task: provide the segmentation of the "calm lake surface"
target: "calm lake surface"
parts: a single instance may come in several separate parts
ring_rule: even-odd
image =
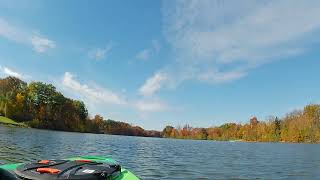
[[[181,140],[137,137],[117,136],[98,134],[73,133],[32,129],[14,128],[0,126],[0,163],[25,162],[23,161],[53,158],[63,158],[81,155],[89,155],[110,156],[119,162],[124,167],[132,171],[138,176],[143,179],[320,179],[320,145],[310,144],[294,144],[260,143],[224,142]]]

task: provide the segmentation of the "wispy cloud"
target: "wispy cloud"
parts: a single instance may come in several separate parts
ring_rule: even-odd
[[[154,74],[153,76],[146,80],[146,82],[140,87],[139,92],[141,95],[146,96],[150,96],[152,95],[161,88],[162,84],[167,78],[165,74],[159,72],[159,73]]]
[[[233,81],[244,77],[250,73],[250,70],[266,63],[275,61],[298,55],[310,50],[309,45],[320,40],[318,35],[320,30],[320,23],[319,19],[320,15],[320,1],[298,1],[293,0],[273,1],[216,1],[212,0],[190,1],[185,1],[181,0],[173,1],[168,0],[163,3],[162,13],[163,15],[163,32],[166,39],[173,51],[172,62],[146,80],[145,84],[140,88],[140,92],[147,94],[151,94],[164,87],[169,83],[176,83],[176,85],[189,80],[194,80],[212,83],[220,83]],[[157,75],[160,71],[166,80],[161,79],[161,83],[156,83]]]
[[[34,51],[38,52],[39,53],[43,53],[47,51],[47,50],[55,47],[55,42],[53,42],[53,41],[46,38],[37,36],[33,36],[31,39],[31,42],[33,46]]]
[[[154,40],[151,41],[151,47],[147,48],[142,50],[136,54],[136,58],[140,60],[146,60],[150,59],[153,55],[158,54],[161,48],[159,41],[154,39]]]
[[[99,48],[91,49],[88,53],[89,58],[97,60],[105,59],[111,52],[112,48],[113,47],[111,43],[110,43],[104,48]]]
[[[106,106],[111,105],[121,105],[120,108],[127,108],[132,109],[140,113],[147,114],[147,113],[158,112],[169,110],[169,106],[163,102],[159,99],[154,97],[149,97],[141,98],[138,100],[133,100],[135,99],[128,100],[122,96],[125,96],[125,92],[122,92],[120,95],[110,90],[97,85],[89,85],[85,83],[82,83],[77,80],[74,75],[69,72],[65,72],[63,77],[61,81],[62,88],[66,90],[70,90],[75,97],[79,98],[88,104],[90,109],[95,110],[92,108],[104,105]]]
[[[6,67],[4,67],[0,66],[0,74],[3,74],[5,76],[11,76],[16,77],[20,79],[26,80],[31,78],[31,76],[24,74],[18,72],[10,68]]]
[[[31,46],[34,51],[38,53],[44,53],[48,51],[48,50],[56,47],[56,46],[55,42],[41,35],[37,34],[32,31],[27,30],[23,28],[18,27],[14,25],[13,25],[4,19],[0,17],[0,36],[9,40],[12,41],[19,43],[24,44]]]
[[[171,109],[168,104],[165,103],[158,98],[155,94],[158,91],[163,87],[163,83],[166,83],[167,79],[167,78],[166,74],[160,72],[156,72],[153,76],[146,80],[146,81],[139,89],[139,93],[141,97],[142,98],[138,101],[134,103],[134,107],[139,111],[145,115],[145,113],[167,111]]]
[[[14,71],[11,69],[7,67],[1,67],[0,65],[0,69],[2,73],[8,76],[14,76],[12,77],[22,78],[23,76],[23,75],[15,71]]]
[[[6,21],[4,19],[0,18],[0,36],[1,36],[10,40],[16,41],[19,42],[23,40],[25,35],[23,32],[22,32],[17,28],[11,25]]]
[[[78,81],[76,80],[74,75],[69,72],[65,72],[65,73],[62,80],[62,85],[66,88],[70,89],[75,93],[76,93],[86,101],[88,101],[91,103],[101,103],[114,104],[123,105],[127,103],[127,102],[118,95],[115,93],[105,88],[104,88],[97,86],[90,86],[86,84],[82,84]]]

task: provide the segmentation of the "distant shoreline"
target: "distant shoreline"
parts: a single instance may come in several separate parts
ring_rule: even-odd
[[[219,142],[242,143],[271,143],[290,144],[320,144],[320,142],[300,142],[280,141],[273,142],[269,141],[249,141],[241,139],[233,140],[219,140],[203,139],[199,139],[181,138],[163,137],[143,136],[124,135],[118,134],[97,133],[89,132],[85,132],[69,131],[57,130],[51,129],[37,128],[33,128],[25,124],[16,122],[13,119],[12,121],[14,122],[5,122],[1,121],[1,118],[3,118],[3,116],[0,116],[0,126],[10,127],[23,128],[27,128],[40,130],[55,131],[62,132],[79,133],[98,134],[113,135],[118,136],[122,136],[141,137],[160,138],[176,140],[184,140],[203,141],[210,141]]]
[[[21,125],[13,124],[0,122],[0,125],[3,126],[15,127],[24,128],[31,128],[29,126],[25,126]]]
[[[320,142],[298,142],[282,141],[249,141],[241,139],[239,140],[220,140],[204,139],[195,139],[179,138],[171,138],[161,137],[165,139],[181,140],[185,140],[202,141],[207,141],[222,142],[239,143],[271,143],[288,144],[320,144]]]
[[[76,131],[62,130],[56,129],[44,128],[40,128],[32,127],[29,125],[24,123],[20,123],[12,119],[4,117],[5,116],[0,116],[0,126],[11,127],[22,128],[26,128],[42,130],[55,131],[62,132],[79,133],[99,134],[113,135],[126,136],[144,137],[163,138],[160,136],[143,136],[135,135],[117,134],[113,134],[101,132],[84,132]]]

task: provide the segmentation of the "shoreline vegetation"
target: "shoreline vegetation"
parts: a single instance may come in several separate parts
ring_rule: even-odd
[[[17,127],[29,127],[29,126],[23,123],[19,123],[11,119],[1,116],[0,117],[0,125],[12,126]]]
[[[230,123],[226,123],[218,127],[202,128],[193,128],[188,125],[176,128],[169,126],[165,127],[161,134],[165,138],[193,139],[200,140],[214,140],[219,141],[242,142],[268,142],[291,143],[320,143],[320,105],[316,104],[310,104],[305,106],[303,110],[296,110],[287,114],[282,118],[271,116],[266,121],[259,121],[256,117],[252,117],[249,122],[244,124]]]
[[[102,116],[96,115],[92,118],[90,118],[85,104],[81,101],[75,100],[65,97],[62,93],[58,92],[53,85],[40,82],[32,82],[28,84],[25,82],[15,77],[10,76],[0,80],[0,117],[0,123],[14,126],[18,126],[22,123],[29,127],[41,129],[46,129],[64,131],[108,134],[119,135],[155,137],[160,137],[160,132],[156,131],[148,131],[138,126],[134,126],[124,122],[116,121],[110,119],[104,120]]]
[[[0,125],[6,125],[13,126],[76,132],[96,133],[118,135],[154,137],[202,140],[230,141],[233,142],[241,141],[246,142],[282,142],[305,143],[320,143],[320,105],[316,104],[310,104],[306,106],[301,110],[297,110],[287,114],[285,117],[281,118],[271,116],[264,121],[260,121],[255,117],[251,118],[249,122],[245,124],[227,123],[217,127],[201,128],[194,128],[188,125],[181,127],[166,126],[162,132],[144,129],[139,126],[134,126],[127,123],[109,119],[105,121],[102,116],[96,115],[92,118],[89,117],[87,109],[83,102],[65,97],[62,93],[58,92],[53,85],[40,82],[32,82],[28,84],[18,78],[9,76],[0,80]]]

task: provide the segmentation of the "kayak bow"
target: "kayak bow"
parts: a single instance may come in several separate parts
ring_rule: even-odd
[[[48,180],[53,179],[71,179],[75,178],[80,179],[100,179],[123,180],[139,180],[139,178],[129,171],[123,168],[115,161],[112,158],[96,156],[83,156],[79,157],[74,157],[62,160],[41,160],[34,162],[0,165],[0,180],[8,179],[7,180],[15,179],[17,180],[22,179],[39,180],[44,179]]]

